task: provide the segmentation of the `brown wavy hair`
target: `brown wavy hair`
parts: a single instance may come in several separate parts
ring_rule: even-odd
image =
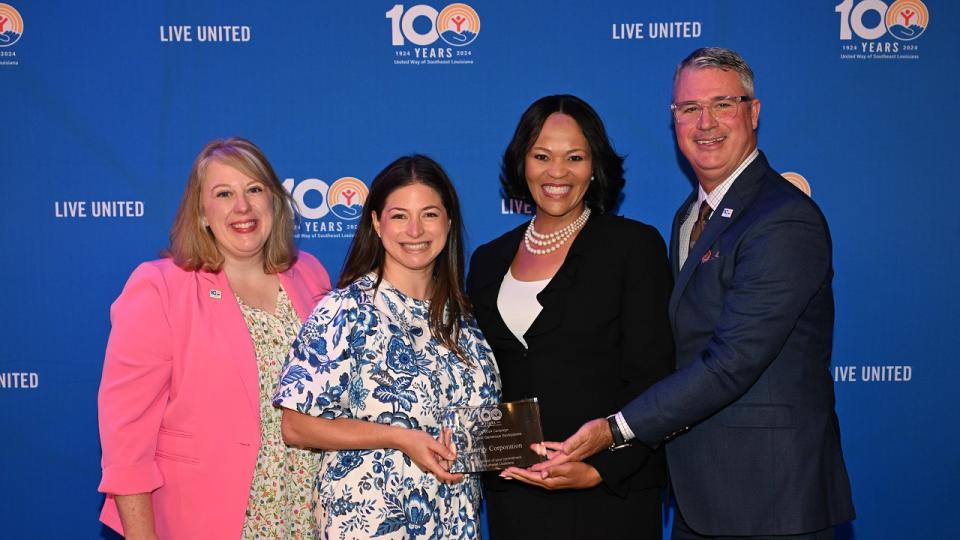
[[[387,197],[397,189],[419,183],[431,188],[439,194],[450,221],[450,227],[445,247],[438,255],[433,268],[433,280],[428,318],[431,335],[463,360],[467,360],[466,352],[459,346],[458,339],[462,318],[471,317],[472,308],[463,290],[464,257],[463,252],[463,222],[459,202],[454,186],[441,166],[435,160],[423,155],[415,154],[397,159],[380,172],[373,181],[362,211],[361,217],[337,286],[342,288],[372,271],[377,273],[376,289],[382,281],[385,255],[385,249],[373,226],[373,214],[382,215]]]
[[[295,223],[294,204],[290,195],[283,187],[273,168],[263,153],[254,143],[240,137],[212,140],[206,144],[194,161],[169,237],[170,245],[161,255],[171,258],[183,270],[218,272],[223,266],[224,258],[217,246],[215,237],[209,227],[203,225],[202,191],[207,168],[213,160],[236,169],[247,176],[261,181],[272,195],[273,223],[271,231],[263,248],[264,258],[264,271],[271,274],[286,271],[296,259],[297,252],[293,238]]]

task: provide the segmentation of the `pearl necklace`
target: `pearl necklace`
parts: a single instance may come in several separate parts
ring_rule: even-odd
[[[525,247],[531,254],[538,255],[545,255],[557,250],[561,247],[580,229],[584,226],[591,213],[590,208],[585,208],[582,214],[575,220],[566,226],[554,232],[545,234],[539,233],[535,230],[535,222],[536,216],[531,220],[524,234],[524,241]],[[534,247],[535,245],[544,247],[541,249]]]

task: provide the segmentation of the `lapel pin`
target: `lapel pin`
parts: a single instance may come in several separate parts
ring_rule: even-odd
[[[732,217],[733,213],[733,209],[731,208],[724,208],[721,214],[723,218],[728,218]]]
[[[222,294],[220,290],[216,289],[211,289],[209,293],[210,298],[219,300],[220,299],[221,299]]]

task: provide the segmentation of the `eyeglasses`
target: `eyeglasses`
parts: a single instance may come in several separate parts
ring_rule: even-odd
[[[738,111],[738,106],[741,102],[753,100],[748,96],[726,96],[714,98],[709,104],[705,104],[694,101],[688,101],[670,104],[677,124],[686,124],[698,122],[701,117],[704,109],[708,109],[712,115],[716,120],[728,120],[734,118]]]

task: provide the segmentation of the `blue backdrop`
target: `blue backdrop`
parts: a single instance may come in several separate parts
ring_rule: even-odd
[[[844,445],[859,517],[846,534],[859,539],[943,538],[951,528],[958,463],[957,410],[958,292],[949,275],[960,261],[950,243],[960,232],[955,202],[959,197],[952,133],[960,120],[955,99],[960,8],[956,2],[908,0],[589,2],[570,0],[411,4],[399,0],[351,2],[182,1],[93,3],[17,0],[0,6],[0,168],[6,201],[2,214],[0,282],[6,283],[0,344],[0,410],[2,414],[0,536],[11,538],[100,538],[99,450],[95,399],[109,326],[108,308],[137,262],[156,257],[166,238],[193,156],[209,139],[240,134],[259,143],[310,216],[298,229],[301,247],[317,255],[334,276],[338,273],[356,221],[335,206],[361,190],[384,165],[402,153],[427,152],[446,166],[464,200],[469,250],[527,219],[498,192],[499,159],[521,113],[536,97],[557,93],[576,93],[598,109],[618,150],[627,154],[628,181],[621,214],[656,225],[666,237],[672,213],[692,186],[675,146],[668,107],[674,65],[695,47],[721,45],[740,51],[757,73],[757,93],[762,102],[759,142],[775,168],[803,176],[831,223],[835,250],[837,317],[833,365]],[[455,20],[471,32],[446,33]]]

